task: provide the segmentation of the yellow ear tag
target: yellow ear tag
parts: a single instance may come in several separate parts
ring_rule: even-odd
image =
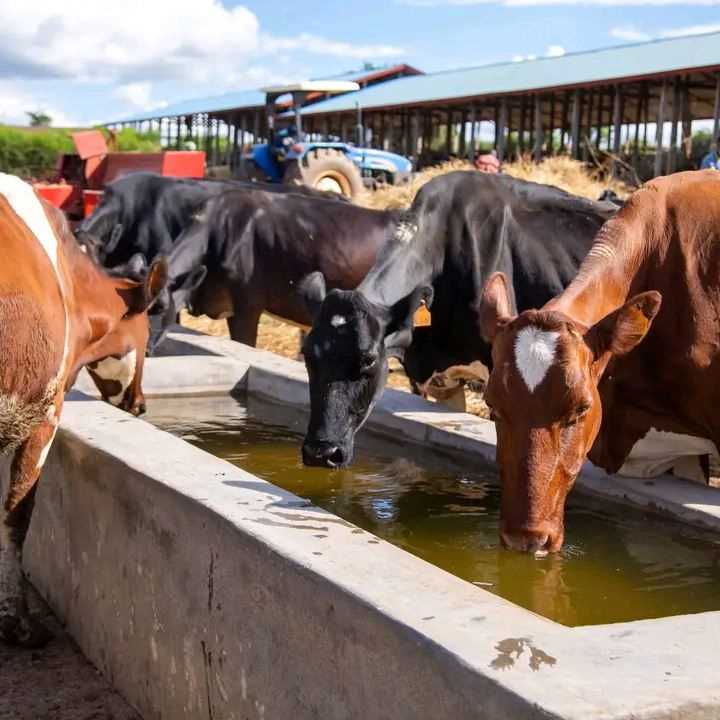
[[[431,314],[426,305],[424,300],[420,307],[416,311],[414,315],[413,322],[413,327],[424,327],[431,326]]]

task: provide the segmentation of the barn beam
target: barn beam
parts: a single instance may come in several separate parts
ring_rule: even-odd
[[[507,122],[507,98],[503,97],[500,103],[496,132],[496,139],[497,137],[496,147],[498,159],[503,162],[505,155],[506,146],[505,133]]]
[[[663,167],[663,133],[666,111],[668,83],[665,79],[662,84],[657,116],[656,123],[656,151],[654,167],[654,175],[657,176],[661,175]]]
[[[537,93],[534,98],[534,136],[533,159],[537,164],[542,160],[543,156],[544,131],[543,124],[543,118],[542,113],[543,109],[542,96]]]
[[[572,115],[571,124],[571,135],[572,157],[576,159],[580,159],[580,150],[579,146],[581,117],[581,107],[582,99],[581,90],[577,89],[573,93]]]

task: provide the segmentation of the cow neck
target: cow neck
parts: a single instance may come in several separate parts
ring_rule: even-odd
[[[82,356],[82,364],[100,359],[92,356],[92,346],[104,338],[114,320],[123,316],[127,308],[118,291],[126,283],[128,288],[135,286],[132,282],[110,277],[89,258],[75,247],[63,256],[72,288],[72,301],[71,324],[75,349],[74,355],[76,360]]]
[[[637,281],[653,246],[655,234],[649,224],[643,223],[633,208],[627,208],[618,215],[605,223],[597,234],[588,254],[578,270],[578,274],[562,294],[546,303],[543,309],[560,312],[588,328],[625,303],[632,287],[634,292],[639,292],[646,288],[637,288]]]
[[[422,285],[430,284],[440,270],[436,255],[428,243],[433,241],[431,233],[424,233],[418,230],[415,220],[409,215],[404,215],[399,221],[393,236],[382,248],[375,263],[357,289],[370,302],[378,306],[390,307]]]

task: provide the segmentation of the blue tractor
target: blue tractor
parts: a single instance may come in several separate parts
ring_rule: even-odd
[[[357,83],[342,81],[309,81],[293,85],[265,89],[270,139],[266,144],[253,145],[249,154],[243,157],[242,174],[246,177],[262,182],[303,184],[320,190],[337,192],[353,199],[366,187],[375,187],[381,184],[399,184],[409,181],[412,171],[412,162],[405,157],[385,151],[362,147],[363,129],[360,121],[357,126],[358,145],[329,139],[321,141],[308,141],[303,137],[301,109],[309,93],[326,94],[359,90]],[[276,129],[276,99],[290,93],[293,99],[294,119],[282,129]]]

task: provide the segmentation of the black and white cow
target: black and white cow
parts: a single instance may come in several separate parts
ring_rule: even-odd
[[[296,291],[301,278],[314,271],[320,271],[330,287],[349,289],[358,285],[374,262],[379,250],[395,233],[399,212],[372,210],[332,199],[295,194],[282,194],[243,189],[228,191],[209,200],[197,214],[192,224],[178,237],[168,258],[169,277],[168,288],[152,309],[150,351],[156,348],[182,308],[188,306],[192,313],[227,319],[231,338],[255,346],[260,315],[265,311],[299,324],[310,325],[311,319],[307,307]]]
[[[321,197],[347,202],[342,196],[296,185],[269,185],[245,181],[187,179],[161,176],[153,173],[141,172],[125,176],[108,185],[98,206],[93,213],[78,226],[75,232],[77,238],[98,263],[121,274],[125,272],[125,266],[134,256],[141,255],[149,265],[157,256],[170,254],[174,242],[183,231],[190,226],[206,202],[211,198],[231,189],[253,191],[260,189],[266,192],[285,194],[289,193],[312,197]]]
[[[618,210],[614,205],[583,199],[552,187],[487,173],[456,172],[434,179],[421,189],[409,211],[402,216],[394,235],[356,290],[327,290],[328,284],[320,271],[303,280],[302,291],[315,320],[303,348],[310,381],[311,415],[303,449],[303,461],[310,465],[343,466],[352,461],[355,434],[364,423],[386,383],[388,357],[400,358],[411,380],[422,384],[437,370],[478,360],[490,366],[490,348],[480,337],[476,307],[488,276],[501,269],[512,281],[513,312],[540,306],[557,294],[572,280],[599,227]],[[423,301],[432,305],[432,324],[413,332],[413,315]]]

